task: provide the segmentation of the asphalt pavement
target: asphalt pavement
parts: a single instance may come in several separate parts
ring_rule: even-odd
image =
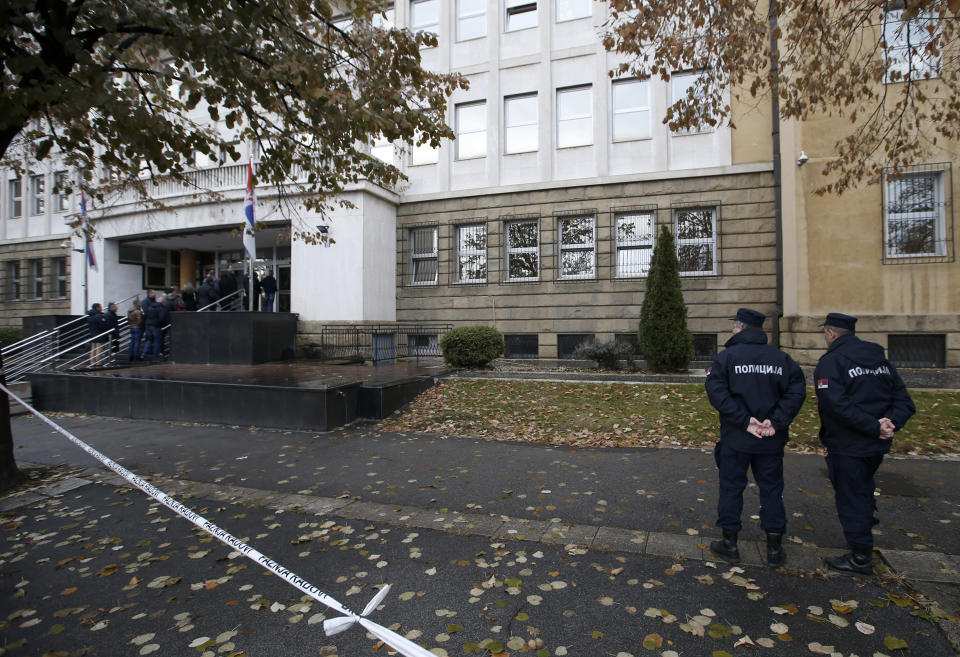
[[[393,588],[372,618],[442,655],[718,655],[743,653],[751,643],[770,655],[953,655],[959,610],[960,500],[958,461],[887,458],[878,477],[878,575],[869,579],[827,576],[819,560],[844,548],[822,456],[787,455],[785,503],[789,514],[787,567],[776,571],[763,565],[756,489],[747,490],[742,538],[745,563],[736,569],[713,559],[706,547],[715,536],[716,475],[711,452],[696,450],[567,448],[476,440],[467,437],[380,433],[367,423],[324,434],[81,416],[55,417],[69,431],[358,612],[385,582]],[[375,655],[387,650],[359,628],[326,638],[318,621],[332,612],[200,531],[102,467],[99,463],[33,417],[13,419],[17,462],[47,473],[49,485],[0,499],[0,655]]]

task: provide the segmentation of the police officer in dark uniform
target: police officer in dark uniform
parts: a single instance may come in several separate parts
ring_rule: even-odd
[[[895,367],[886,360],[883,346],[861,340],[854,335],[857,318],[839,313],[830,313],[822,325],[828,350],[820,359],[814,374],[821,423],[820,440],[827,449],[826,460],[830,479],[834,489],[838,516],[851,552],[842,556],[825,559],[829,568],[842,574],[872,575],[873,526],[880,522],[875,518],[874,475],[890,448],[894,432],[903,428],[916,409]]]
[[[806,395],[805,380],[802,370],[787,354],[767,344],[767,338],[762,329],[765,315],[752,309],[740,308],[735,319],[733,334],[708,371],[705,385],[710,402],[718,410],[721,424],[720,439],[713,451],[719,472],[718,526],[722,529],[723,540],[711,542],[711,552],[731,563],[739,563],[740,557],[737,542],[741,527],[742,495],[747,483],[747,468],[751,468],[760,493],[760,520],[767,537],[767,561],[770,566],[781,566],[786,558],[781,541],[786,528],[786,516],[782,498],[783,488],[783,450],[788,438],[788,428],[804,402]]]

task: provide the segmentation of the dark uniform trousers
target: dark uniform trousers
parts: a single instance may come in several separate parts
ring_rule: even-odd
[[[853,548],[872,549],[873,543],[872,527],[880,523],[875,515],[876,509],[874,476],[883,459],[882,454],[872,456],[860,457],[829,453],[826,457],[829,477],[834,489],[836,509],[847,542]]]
[[[783,453],[769,454],[754,454],[741,452],[725,446],[722,442],[715,445],[714,454],[719,473],[718,527],[739,533],[742,527],[741,518],[743,503],[742,493],[747,485],[747,468],[751,469],[758,487],[761,506],[760,516],[761,526],[765,532],[783,534],[786,528],[786,518],[783,497],[784,484],[783,475]]]

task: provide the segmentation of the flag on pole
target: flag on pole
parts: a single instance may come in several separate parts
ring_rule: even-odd
[[[85,192],[81,190],[80,206],[81,212],[81,228],[83,233],[87,266],[95,270],[97,269],[94,251],[90,236],[90,230],[88,217],[86,207]]]
[[[255,194],[253,182],[253,176],[252,161],[248,161],[248,179],[246,192],[245,209],[245,219],[243,235],[243,245],[248,257],[254,262],[256,258],[255,221]]]

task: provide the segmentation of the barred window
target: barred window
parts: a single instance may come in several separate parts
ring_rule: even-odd
[[[435,226],[425,228],[418,228],[410,230],[411,284],[416,285],[431,285],[437,283],[438,271],[438,251],[437,230]]]
[[[68,282],[67,259],[62,257],[55,259],[56,282],[57,288],[57,298],[66,298],[68,295]]]
[[[10,262],[8,265],[8,277],[10,289],[10,300],[17,300],[21,299],[21,289],[20,266],[20,262]]]
[[[36,216],[44,214],[45,206],[45,175],[35,175],[31,177],[31,199],[30,203],[31,215]]]
[[[886,178],[885,229],[886,253],[887,258],[935,257],[947,255],[946,205],[944,195],[944,171],[925,171]]]
[[[616,244],[616,277],[621,278],[646,276],[649,271],[654,243],[654,214],[650,212],[616,214],[615,220],[616,230],[615,234]]]
[[[42,260],[36,259],[30,262],[33,291],[33,299],[43,299],[43,271]]]
[[[885,12],[883,27],[886,66],[885,83],[889,83],[937,77],[940,62],[938,53],[927,51],[927,46],[931,43],[938,24],[938,18],[931,14],[922,14],[904,21],[902,8]]]
[[[680,275],[692,275],[717,274],[716,249],[716,208],[686,208],[675,210],[676,244]]]
[[[595,274],[595,236],[593,215],[582,216],[562,217],[559,222],[560,242],[560,278],[567,279],[574,279],[593,278]]]
[[[485,224],[457,226],[457,281],[461,283],[482,283],[487,281],[487,232]]]
[[[537,280],[539,276],[539,229],[538,220],[509,222],[506,227],[507,239],[507,278],[511,281],[528,281]]]

